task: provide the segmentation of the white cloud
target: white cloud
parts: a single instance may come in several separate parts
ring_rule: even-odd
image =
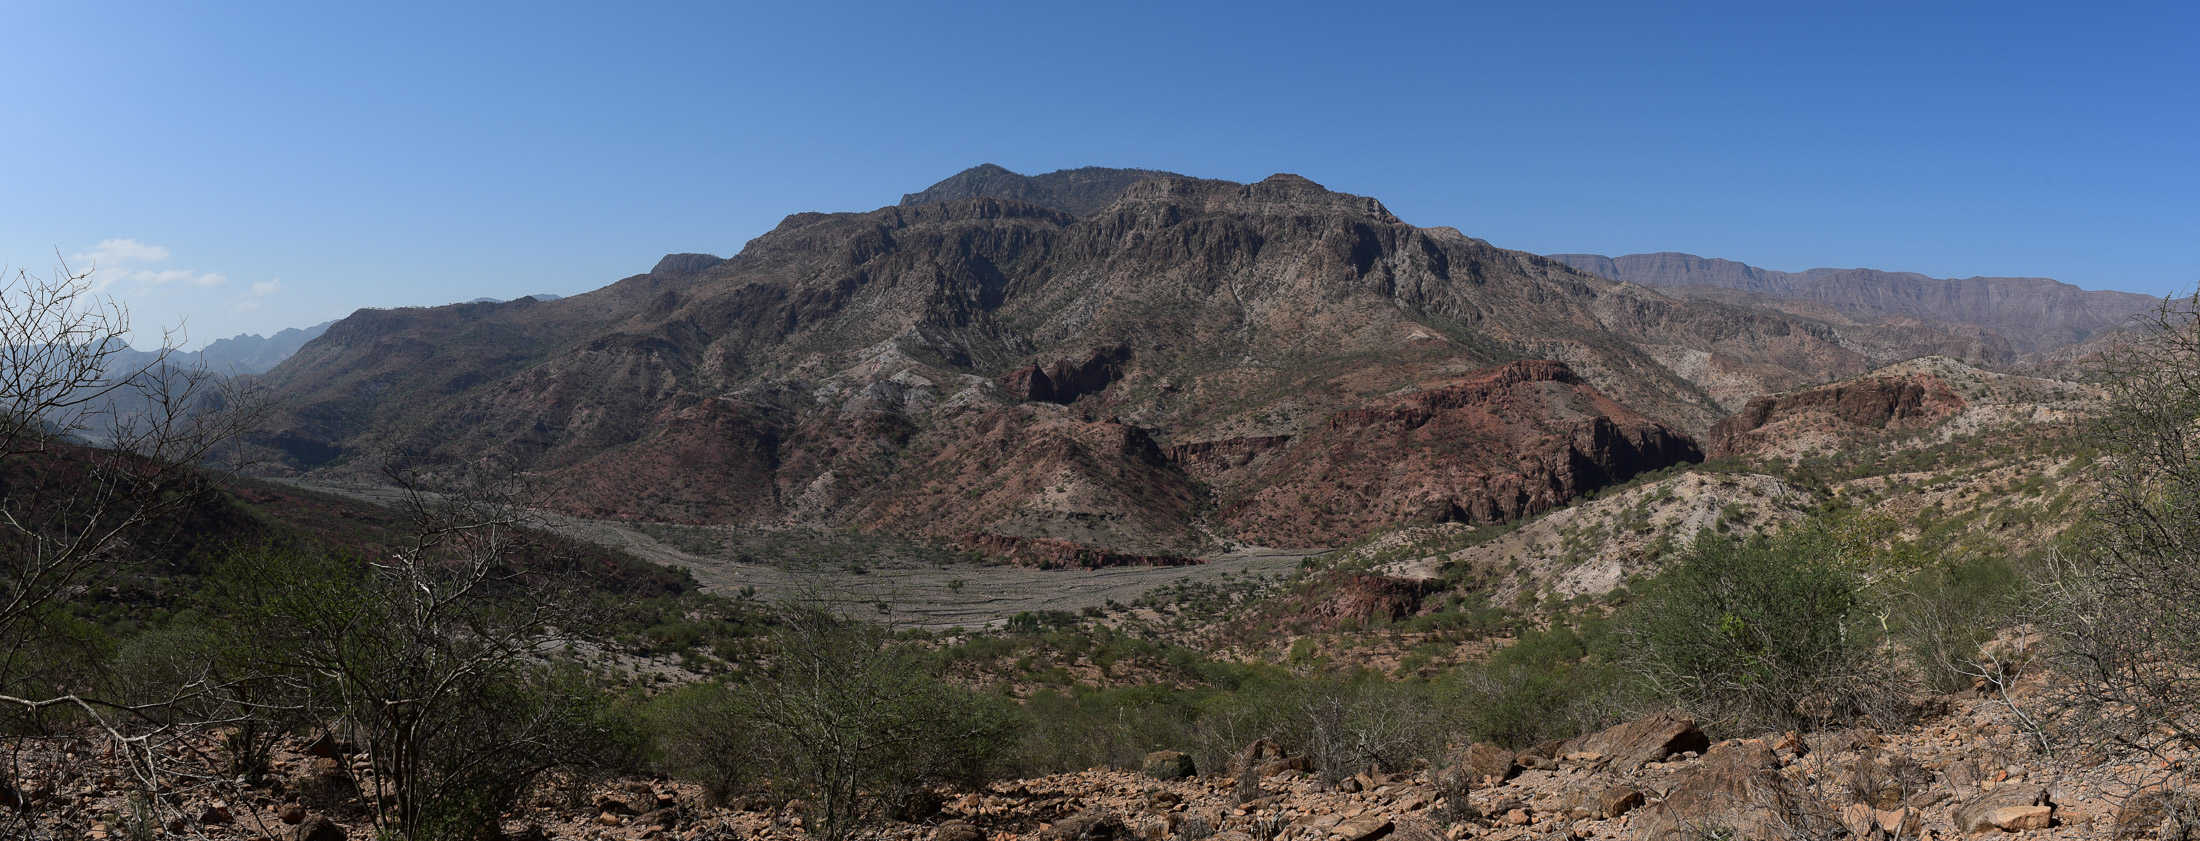
[[[154,288],[178,284],[207,288],[224,285],[228,278],[221,273],[161,265],[172,257],[170,248],[129,238],[109,238],[88,249],[66,258],[74,272],[90,272],[95,291],[104,291],[120,282],[132,282],[137,292],[149,292]]]
[[[192,285],[203,287],[218,286],[226,282],[226,277],[218,273],[202,273],[186,269],[163,269],[157,270],[138,270],[120,273],[124,278],[155,286],[178,282],[186,282]]]
[[[79,270],[96,268],[101,265],[114,266],[129,263],[156,263],[166,261],[172,254],[165,246],[144,243],[131,238],[110,238],[100,242],[90,250],[69,257],[69,262],[85,264]]]
[[[248,295],[240,299],[236,305],[236,310],[240,312],[248,312],[258,310],[263,299],[280,291],[282,286],[281,280],[277,278],[264,281],[255,282],[250,285]]]

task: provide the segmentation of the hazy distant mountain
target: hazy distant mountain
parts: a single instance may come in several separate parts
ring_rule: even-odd
[[[214,373],[226,375],[246,375],[263,373],[289,357],[311,340],[323,334],[335,320],[302,328],[287,328],[269,336],[243,334],[214,341],[197,351],[171,350],[168,360],[172,366],[202,367]],[[159,358],[156,351],[131,349],[110,358],[107,369],[116,372],[141,370]]]
[[[1744,295],[1710,295],[1719,299],[1755,303],[1748,296],[1814,302],[1853,317],[1869,319],[1897,317],[1987,329],[2003,337],[2020,353],[2037,353],[2080,342],[2100,332],[2125,325],[2134,315],[2152,310],[2160,301],[2150,296],[2111,291],[2091,291],[2047,278],[2009,277],[1933,278],[1922,274],[1864,269],[1815,269],[1794,273],[1770,270],[1733,261],[1672,252],[1610,257],[1591,254],[1553,254],[1551,258],[1607,279],[1702,294],[1706,290],[1730,290]]]

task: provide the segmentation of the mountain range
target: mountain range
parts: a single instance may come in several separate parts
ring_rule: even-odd
[[[1147,170],[1084,168],[1028,177],[986,164],[871,212],[795,213],[731,257],[675,253],[647,271],[572,298],[358,311],[263,376],[285,408],[259,444],[284,471],[330,477],[370,476],[395,458],[429,473],[485,457],[534,474],[554,506],[579,515],[692,523],[849,528],[937,540],[1041,564],[1173,563],[1230,545],[1330,546],[1403,523],[1510,520],[1649,470],[1703,458],[1697,439],[1752,400],[1934,353],[1987,364],[2111,326],[2114,306],[2025,333],[2019,313],[2059,287],[1976,279],[1950,295],[1856,282],[1855,304],[1766,282],[1734,298],[1599,274],[1642,262],[1552,258],[1500,248],[1451,228],[1408,225],[1377,202],[1282,173],[1250,185]]]
[[[1666,289],[1693,296],[1806,313],[1813,304],[1848,317],[1870,321],[1915,320],[1958,333],[1975,329],[2007,340],[2010,350],[2026,355],[2077,343],[2129,324],[2133,317],[2154,310],[2162,301],[2149,296],[2113,291],[2091,291],[2050,279],[2025,277],[1980,277],[1941,279],[1915,273],[1860,269],[1819,268],[1793,273],[1765,269],[1733,261],[1672,252],[1611,257],[1591,254],[1553,254],[1551,258],[1600,277]]]

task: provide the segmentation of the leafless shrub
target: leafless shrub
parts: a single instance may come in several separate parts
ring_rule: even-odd
[[[128,312],[99,294],[89,276],[63,266],[47,278],[20,271],[0,285],[0,727],[15,735],[82,727],[101,736],[144,792],[208,781],[214,775],[174,763],[175,756],[195,753],[191,735],[231,722],[229,712],[194,703],[229,690],[223,675],[181,670],[168,685],[130,699],[100,692],[102,675],[53,650],[64,605],[178,530],[170,515],[188,508],[210,489],[201,467],[221,446],[258,420],[262,404],[233,383],[175,362],[165,349],[142,357],[130,354]],[[12,739],[8,750],[11,769],[24,743]]]
[[[2055,662],[2064,675],[2056,687],[2064,721],[2086,741],[2149,752],[2200,747],[2200,422],[2200,296],[2164,304],[2144,339],[2128,343],[2108,365],[2109,404],[2094,433],[2105,454],[2098,462],[2100,491],[2091,512],[2092,526],[2075,545],[2080,548],[2057,558],[2048,578],[2047,627],[2053,632]]]

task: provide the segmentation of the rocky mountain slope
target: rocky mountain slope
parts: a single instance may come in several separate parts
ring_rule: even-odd
[[[1944,280],[1910,272],[1822,268],[1793,273],[1769,270],[1733,261],[1672,252],[1611,257],[1591,254],[1556,254],[1552,258],[1601,277],[1734,302],[1781,306],[1783,301],[1822,305],[1844,315],[1895,326],[1914,321],[1960,332],[1966,327],[1989,332],[2018,353],[2043,353],[2128,324],[2133,316],[2153,310],[2161,302],[2149,296],[2113,291],[2090,291],[2046,278],[1978,277]],[[1993,354],[1992,338],[1980,337],[1982,355]]]
[[[1695,435],[1755,396],[1858,373],[1952,340],[1927,328],[1918,341],[1860,341],[1826,320],[1662,294],[1437,228],[1408,225],[1371,198],[1338,193],[1291,174],[1249,185],[1133,170],[1073,170],[1032,177],[981,166],[875,212],[794,214],[731,258],[672,254],[651,271],[573,298],[357,312],[264,377],[290,408],[261,443],[291,472],[367,477],[394,458],[427,468],[487,457],[536,474],[558,506],[582,515],[702,523],[801,523],[915,534],[1048,563],[1164,562],[1238,541],[1320,546],[1395,522],[1513,517],[1696,454]],[[1494,369],[1523,358],[1558,363]]]
[[[1716,424],[1707,438],[1712,454],[1787,457],[1813,452],[1827,453],[1900,434],[1932,432],[1931,440],[2020,425],[2062,423],[2082,416],[2102,397],[2096,389],[2072,382],[1983,371],[1944,357],[1924,357],[1876,370],[1863,376],[1798,391],[1755,398],[1740,412]]]

